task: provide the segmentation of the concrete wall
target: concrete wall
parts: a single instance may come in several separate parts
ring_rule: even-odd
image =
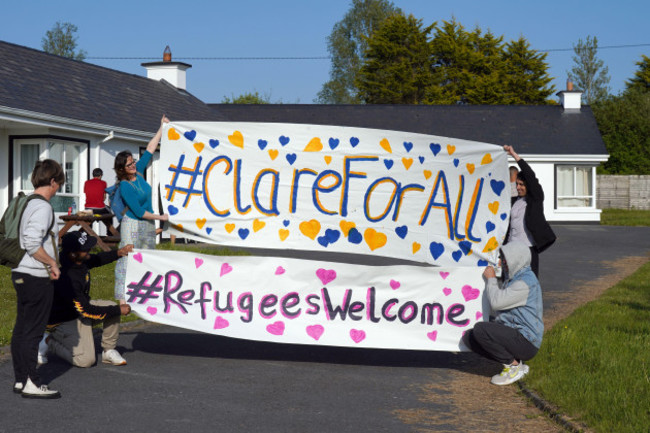
[[[627,209],[650,210],[650,175],[597,175],[597,207],[600,209],[606,209],[610,208],[619,209]]]

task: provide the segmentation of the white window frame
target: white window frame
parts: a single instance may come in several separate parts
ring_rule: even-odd
[[[561,210],[590,209],[596,209],[596,166],[585,164],[555,164],[554,168],[556,183],[556,194],[555,201],[556,209]],[[573,169],[573,195],[560,195],[559,191],[560,189],[558,184],[559,182],[558,170],[560,167],[564,168],[569,167]],[[586,167],[590,168],[591,184],[591,190],[590,195],[577,195],[576,192],[577,188],[576,179],[577,179],[576,172],[577,168],[584,168]],[[590,199],[591,205],[587,206],[563,206],[559,203],[561,199]]]

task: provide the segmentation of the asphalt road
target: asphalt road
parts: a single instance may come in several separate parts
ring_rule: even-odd
[[[44,378],[64,395],[60,400],[40,401],[25,399],[12,393],[13,375],[10,358],[0,362],[0,380],[6,391],[0,393],[0,432],[193,432],[411,432],[427,427],[414,418],[406,422],[400,412],[417,413],[420,409],[444,414],[454,410],[445,398],[427,399],[426,393],[449,394],[450,371],[457,370],[487,377],[485,362],[472,354],[462,353],[371,350],[276,344],[231,339],[146,323],[123,330],[118,346],[129,364],[123,368],[99,364],[89,369],[72,368],[54,357],[41,370]],[[553,302],[566,302],[567,297],[555,297],[553,293],[570,294],[575,288],[612,271],[607,262],[631,256],[650,256],[650,227],[634,228],[569,225],[555,225],[558,243],[540,256],[541,282],[546,294],[545,309],[554,308]],[[468,431],[457,419],[439,427],[446,431]],[[368,264],[371,259],[353,256],[337,258],[342,261]],[[332,260],[336,258],[301,254],[299,257]],[[399,263],[394,261],[372,259],[373,264]],[[424,383],[436,385],[422,389]]]

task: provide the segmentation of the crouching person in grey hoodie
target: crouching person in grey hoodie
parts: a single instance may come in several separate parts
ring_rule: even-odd
[[[516,382],[528,373],[529,367],[523,363],[535,356],[541,345],[544,327],[542,318],[543,312],[541,287],[530,266],[531,257],[529,248],[521,242],[512,242],[500,248],[500,259],[502,271],[501,281],[498,281],[494,268],[488,265],[483,274],[487,281],[485,293],[495,316],[494,321],[476,323],[473,329],[464,335],[463,342],[474,352],[503,364],[504,368],[502,372],[492,377],[491,382],[496,385],[506,385]]]

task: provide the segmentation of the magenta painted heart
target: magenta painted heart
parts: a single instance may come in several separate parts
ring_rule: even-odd
[[[217,316],[215,320],[214,327],[214,329],[223,329],[228,327],[229,325],[229,321],[220,316]]]
[[[448,272],[441,271],[440,274],[440,275],[443,279],[443,280],[447,278],[448,277],[450,273]]]
[[[466,285],[462,287],[461,291],[464,298],[466,302],[474,299],[478,298],[480,294],[480,290],[478,289],[473,288],[469,285]]]
[[[153,316],[154,315],[157,313],[157,309],[156,307],[148,306],[146,310],[149,314]]]
[[[320,279],[323,285],[327,285],[327,284],[335,279],[337,275],[335,270],[328,270],[321,268],[316,271],[316,276]]]
[[[220,276],[222,276],[231,272],[233,268],[227,263],[223,263],[221,267]]]
[[[476,312],[476,319],[477,321],[481,319],[483,316],[484,315],[480,312]]]
[[[352,329],[351,331],[350,329],[350,336],[353,341],[358,344],[366,338],[366,334],[365,331],[361,330]]]
[[[429,339],[433,341],[436,341],[437,337],[437,331],[433,331],[431,332],[426,334]]]
[[[395,280],[390,279],[390,285],[393,290],[398,289],[401,285],[401,283]]]
[[[197,269],[204,263],[203,259],[199,258],[195,258],[195,265]]]
[[[281,275],[285,273],[286,272],[284,268],[281,266],[279,266],[276,268],[275,275]]]
[[[306,331],[309,336],[318,341],[324,332],[324,327],[320,325],[312,325],[306,327]]]
[[[141,253],[137,253],[133,255],[133,258],[140,263],[142,263],[143,259],[142,255]]]
[[[274,335],[283,335],[285,329],[285,325],[283,321],[278,321],[271,324],[266,327],[267,332]]]
[[[452,289],[448,287],[444,287],[446,288],[443,288],[443,293],[446,295],[444,296],[449,296],[451,294],[452,290]]]

